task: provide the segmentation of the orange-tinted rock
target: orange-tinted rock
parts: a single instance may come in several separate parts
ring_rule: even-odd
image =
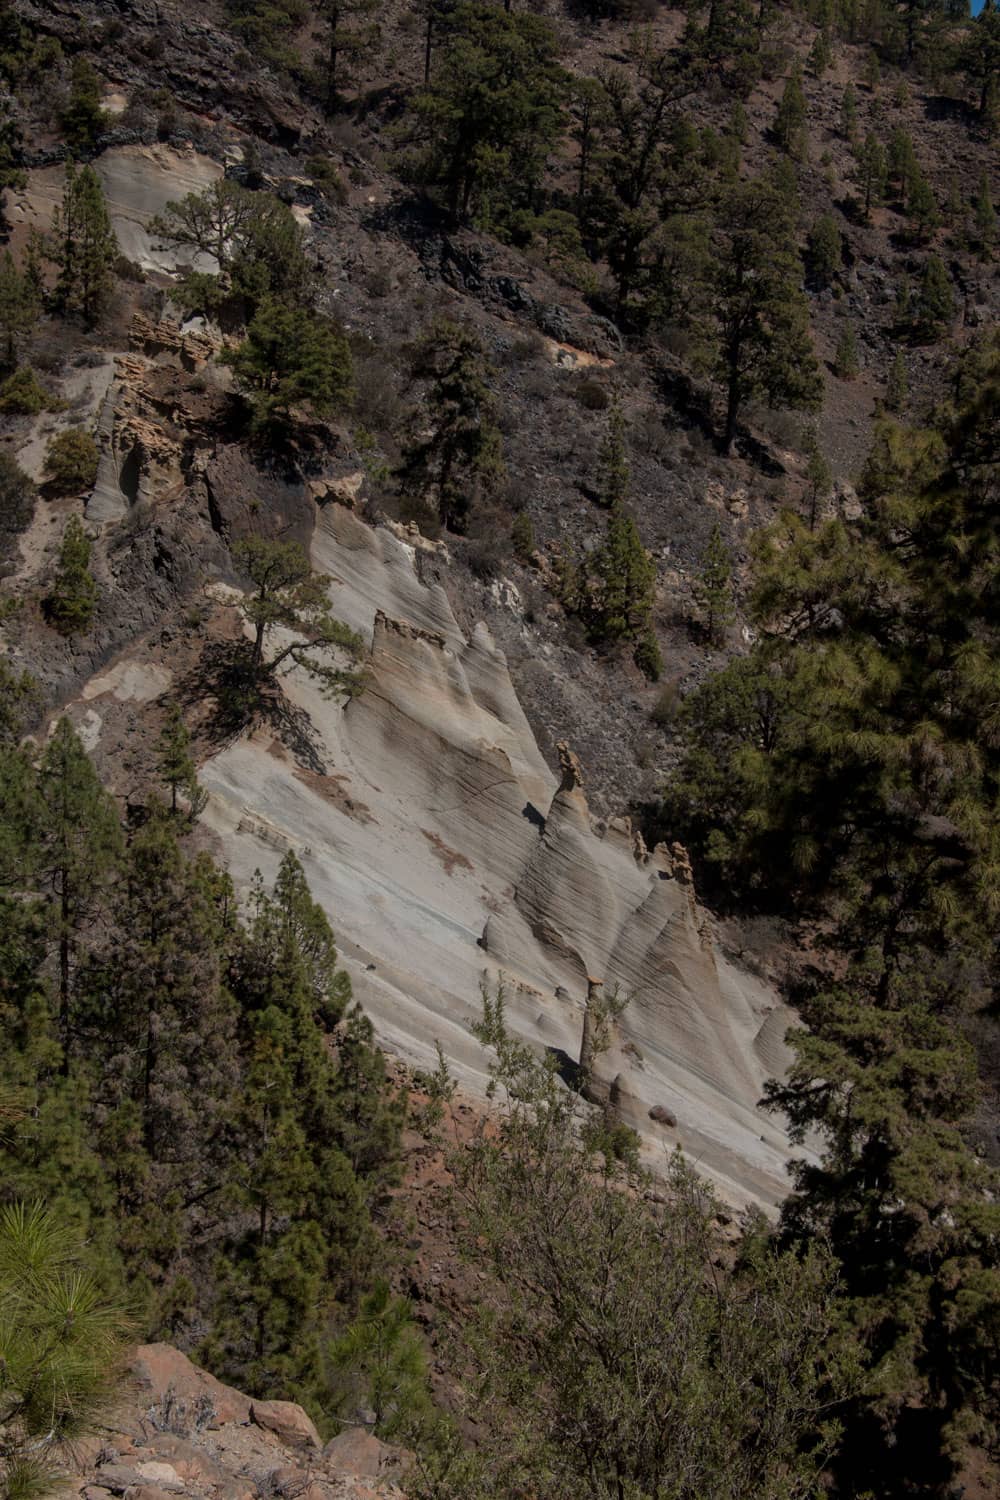
[[[143,1395],[148,1395],[148,1405],[179,1404],[203,1426],[218,1427],[230,1422],[244,1422],[250,1419],[251,1401],[244,1395],[224,1385],[208,1373],[200,1370],[178,1350],[167,1344],[159,1343],[141,1346],[136,1352],[132,1368]]]
[[[302,1446],[319,1449],[321,1444],[317,1429],[305,1411],[295,1403],[277,1400],[267,1401],[253,1401],[250,1410],[250,1420],[260,1427],[274,1434],[283,1442],[292,1446]]]

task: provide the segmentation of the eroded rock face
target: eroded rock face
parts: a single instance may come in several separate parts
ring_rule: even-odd
[[[239,884],[248,882],[257,866],[270,878],[286,848],[295,849],[338,934],[343,958],[384,1043],[421,1067],[431,1062],[439,1039],[461,1082],[482,1091],[488,1062],[469,1029],[480,1008],[479,988],[504,976],[511,1027],[536,1044],[578,1060],[589,982],[629,993],[630,1003],[593,1067],[594,1086],[643,1137],[652,1160],[680,1141],[732,1202],[776,1202],[786,1190],[787,1141],[775,1121],[756,1108],[766,1076],[783,1069],[786,1014],[763,985],[731,969],[714,950],[682,849],[648,851],[625,819],[595,824],[588,809],[581,768],[569,746],[560,746],[561,778],[557,781],[539,751],[510,681],[505,660],[483,625],[464,636],[441,588],[419,582],[413,549],[386,528],[372,529],[348,509],[330,504],[320,512],[312,544],[314,566],[331,576],[332,609],[371,642],[366,690],[344,710],[324,700],[310,681],[294,673],[284,684],[313,727],[310,768],[262,734],[232,745],[207,763],[202,777],[212,796],[206,817]],[[668,1098],[676,1127],[649,1113]]]
[[[107,200],[111,220],[122,254],[145,270],[171,271],[186,263],[206,272],[216,269],[214,258],[192,252],[189,248],[166,245],[149,231],[150,219],[164,211],[168,202],[180,200],[189,193],[200,191],[222,177],[224,168],[213,159],[194,150],[159,144],[117,146],[103,152],[93,161]],[[65,171],[62,163],[30,172],[26,188],[12,197],[11,219],[15,225],[23,223],[47,231],[51,226],[53,212],[62,199]]]

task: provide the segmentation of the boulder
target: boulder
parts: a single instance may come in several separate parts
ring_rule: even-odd
[[[187,1416],[193,1426],[215,1428],[230,1422],[245,1422],[249,1420],[251,1405],[249,1398],[224,1385],[208,1373],[198,1369],[178,1349],[163,1343],[141,1346],[136,1352],[132,1366],[133,1373],[145,1398],[152,1407],[169,1405],[175,1415]]]
[[[169,1462],[154,1460],[136,1462],[136,1470],[146,1486],[155,1486],[168,1491],[183,1492],[185,1485],[178,1471]]]
[[[335,1475],[344,1474],[361,1478],[372,1479],[399,1471],[403,1465],[403,1455],[401,1451],[382,1442],[371,1433],[360,1427],[349,1427],[328,1442],[323,1449],[323,1455]]]
[[[253,1401],[250,1407],[250,1420],[259,1427],[274,1434],[284,1443],[292,1447],[306,1447],[320,1449],[321,1443],[317,1429],[305,1411],[295,1403],[279,1400]]]
[[[674,1113],[661,1104],[657,1104],[649,1110],[649,1118],[655,1122],[674,1129],[678,1123]]]
[[[107,1463],[97,1469],[94,1483],[101,1488],[116,1495],[121,1495],[141,1484],[141,1477],[133,1466],[117,1463]]]

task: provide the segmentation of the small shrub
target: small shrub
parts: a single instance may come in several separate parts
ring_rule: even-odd
[[[503,558],[496,538],[493,534],[480,536],[470,541],[466,555],[467,564],[471,573],[482,582],[488,583],[499,577],[503,570]]]
[[[675,720],[681,704],[680,684],[679,679],[675,678],[665,683],[658,694],[650,716],[653,722],[662,729],[669,727]]]
[[[52,404],[51,394],[41,385],[33,369],[28,366],[21,366],[0,385],[0,412],[9,414],[36,415],[50,408]]]
[[[376,300],[389,296],[393,290],[393,279],[392,274],[388,267],[376,264],[368,270],[365,280],[365,285],[368,295]]]
[[[343,205],[348,201],[349,191],[340,174],[330,159],[319,154],[307,158],[306,166],[310,176],[326,197],[331,201]]]
[[[511,539],[515,555],[523,561],[529,559],[536,546],[533,524],[529,513],[525,510],[521,510],[514,518],[511,528]]]
[[[581,406],[590,411],[602,411],[607,410],[610,404],[610,397],[606,387],[598,380],[592,377],[585,377],[577,383],[574,394]]]
[[[663,668],[663,657],[654,633],[651,628],[641,636],[634,649],[634,659],[638,667],[648,679],[655,682],[660,678]]]
[[[98,448],[92,437],[82,427],[74,427],[57,434],[49,443],[45,460],[45,474],[53,490],[60,495],[74,495],[90,489],[95,483],[99,459]]]

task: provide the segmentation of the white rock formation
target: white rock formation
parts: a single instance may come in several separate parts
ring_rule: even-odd
[[[167,203],[208,186],[223,175],[223,168],[211,158],[192,149],[182,150],[165,144],[116,146],[100,154],[94,163],[107,199],[109,213],[122,253],[145,270],[172,272],[179,264],[190,263],[200,270],[213,271],[216,263],[211,256],[193,255],[189,249],[163,248],[147,227],[152,217],[163,212]],[[10,221],[15,225],[23,224],[48,231],[54,210],[61,203],[65,173],[62,164],[30,172],[25,190],[11,194]]]
[[[756,1108],[765,1078],[785,1066],[781,1037],[788,1018],[774,995],[717,955],[697,906],[683,850],[647,852],[624,820],[594,827],[574,757],[565,751],[560,784],[542,758],[512,686],[504,659],[481,624],[466,641],[440,588],[424,588],[415,574],[412,550],[387,529],[372,530],[345,508],[331,504],[320,515],[312,561],[331,576],[333,609],[372,642],[367,690],[342,711],[297,672],[285,680],[291,698],[309,714],[325,773],[307,769],[284,747],[259,734],[226,748],[203,768],[211,798],[206,816],[240,885],[259,867],[269,878],[289,846],[301,857],[314,892],[329,913],[359,997],[387,1045],[421,1066],[431,1063],[438,1038],[464,1086],[483,1089],[487,1060],[468,1028],[479,1012],[479,985],[506,975],[510,1025],[536,1044],[579,1058],[588,977],[633,996],[596,1071],[624,1117],[640,1131],[653,1162],[678,1141],[731,1202],[776,1202],[787,1189],[788,1145],[776,1121]],[[648,1118],[658,1104],[677,1118],[676,1131]]]

